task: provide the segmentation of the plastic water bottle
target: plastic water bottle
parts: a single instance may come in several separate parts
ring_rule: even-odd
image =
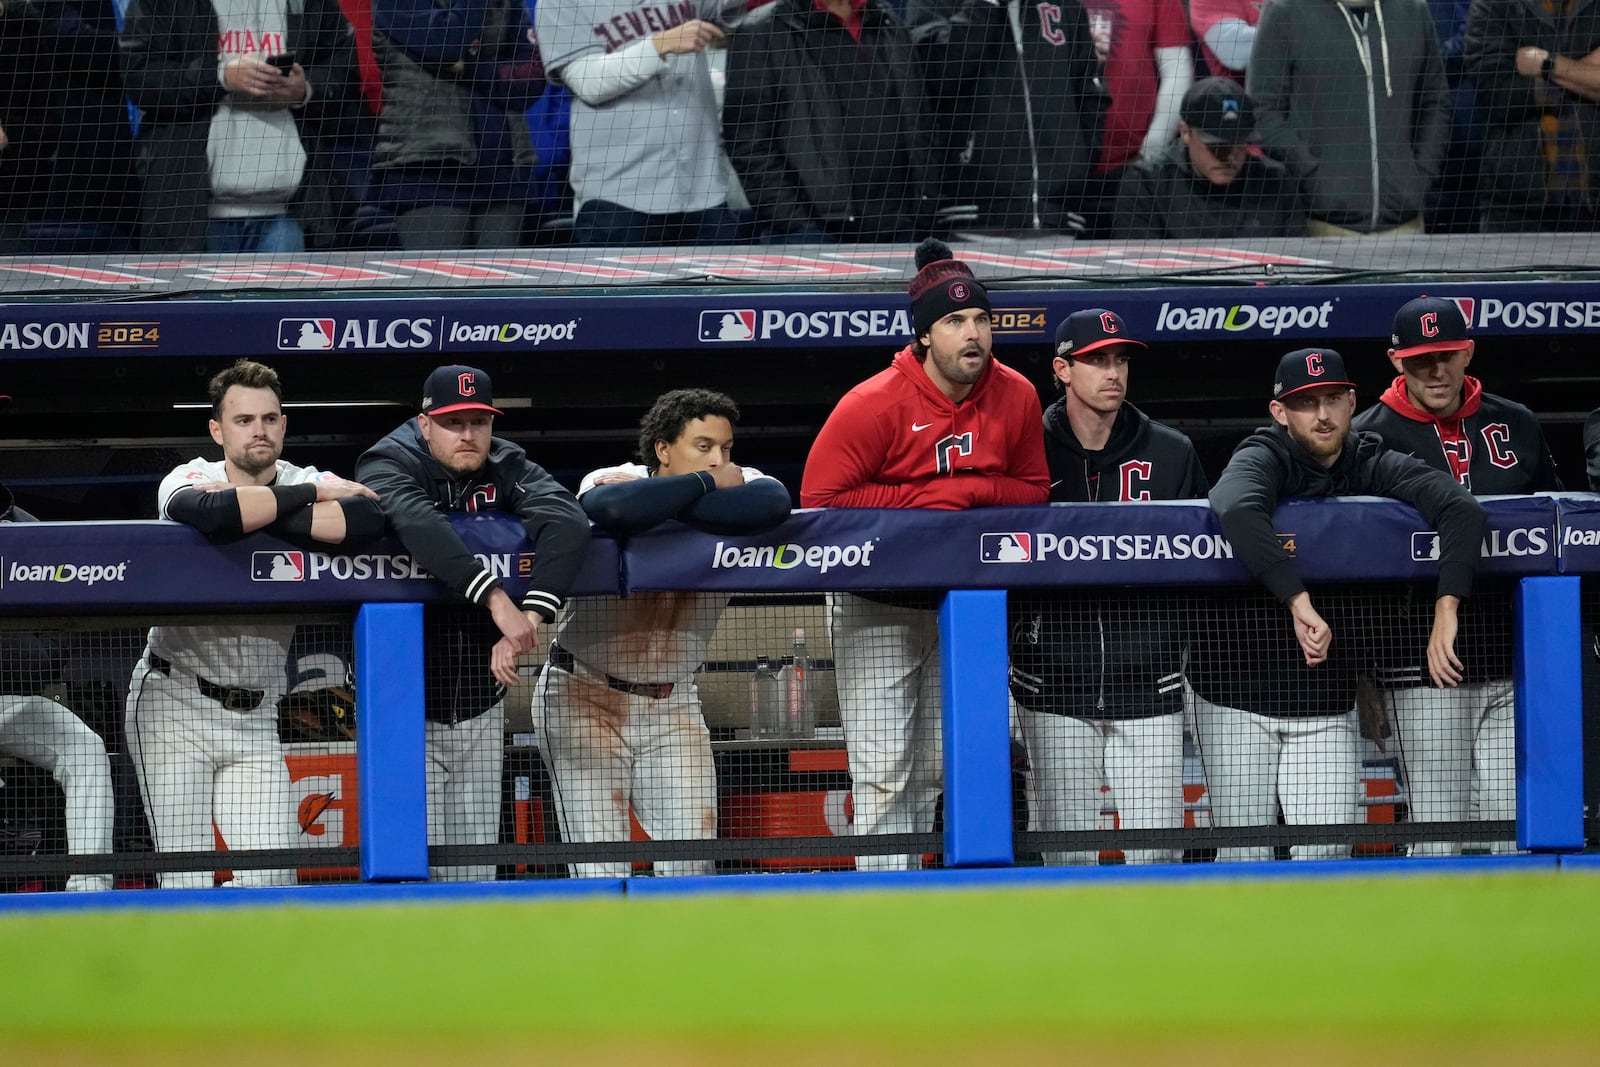
[[[751,681],[751,737],[755,739],[767,739],[781,737],[784,731],[784,692],[778,672],[774,670],[768,656],[757,656],[755,672]]]
[[[794,738],[809,738],[814,735],[817,716],[811,677],[812,663],[807,649],[805,630],[797,627],[793,633],[792,653],[785,695],[785,721],[787,735]]]

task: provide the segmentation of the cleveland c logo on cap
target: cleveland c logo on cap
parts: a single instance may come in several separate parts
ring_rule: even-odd
[[[1437,336],[1439,332],[1436,312],[1427,312],[1420,317],[1420,327],[1422,335],[1429,338]]]
[[[964,282],[956,281],[949,285],[948,294],[951,299],[957,301],[963,301],[969,298],[970,294],[969,288]]]
[[[1320,353],[1310,353],[1306,358],[1307,374],[1313,377],[1320,376],[1324,373],[1324,368],[1322,362],[1322,357]]]
[[[475,388],[474,377],[471,372],[463,372],[458,377],[458,391],[460,396],[470,396],[475,394]]]
[[[1100,320],[1102,328],[1107,334],[1115,334],[1118,330],[1117,318],[1113,312],[1103,312],[1100,316]]]

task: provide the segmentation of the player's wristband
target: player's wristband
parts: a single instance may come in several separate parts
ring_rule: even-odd
[[[278,520],[315,504],[317,500],[317,490],[315,484],[307,483],[304,484],[284,486],[274,485],[269,487],[275,499]]]
[[[1555,58],[1552,54],[1547,53],[1540,67],[1540,80],[1547,83],[1551,82],[1553,78],[1555,62]]]

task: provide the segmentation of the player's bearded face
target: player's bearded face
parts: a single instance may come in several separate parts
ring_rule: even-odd
[[[249,388],[235,385],[229,388],[224,396],[218,415],[210,424],[213,439],[222,446],[226,464],[250,480],[273,468],[281,455],[286,429],[286,421],[277,395],[269,388]]]
[[[964,387],[976,384],[986,368],[992,353],[991,313],[981,308],[968,308],[948,314],[936,321],[929,330],[925,341],[929,354],[927,362],[930,375],[937,383],[941,380],[954,386]]]
[[[476,472],[485,465],[492,434],[492,413],[480,410],[469,410],[432,416],[423,415],[419,417],[422,434],[434,459],[453,475],[462,475]]]
[[[1324,466],[1330,466],[1339,456],[1349,435],[1355,403],[1354,390],[1341,386],[1320,386],[1301,391],[1271,404],[1272,417],[1287,429],[1289,436]]]

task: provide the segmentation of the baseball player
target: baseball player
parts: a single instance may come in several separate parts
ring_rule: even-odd
[[[42,636],[19,632],[0,633],[0,752],[37,766],[51,774],[64,793],[68,854],[110,854],[113,849],[114,798],[110,764],[102,739],[69,709],[36,692],[59,676],[62,666],[58,648]],[[37,518],[15,504],[12,490],[0,483],[0,523],[35,522]],[[114,879],[108,874],[73,874],[66,880],[67,891],[111,890]],[[9,405],[11,397],[0,395],[0,409]]]
[[[1196,693],[1196,717],[1214,823],[1222,828],[1272,825],[1279,805],[1289,826],[1356,822],[1358,786],[1358,738],[1354,705],[1358,670],[1364,665],[1360,616],[1319,613],[1272,525],[1277,502],[1292,496],[1386,495],[1413,505],[1440,533],[1439,579],[1427,652],[1428,670],[1438,686],[1455,686],[1463,677],[1455,646],[1458,604],[1469,595],[1487,522],[1483,507],[1453,479],[1404,454],[1384,449],[1375,435],[1350,432],[1356,394],[1340,354],[1330,349],[1303,349],[1287,353],[1279,362],[1269,409],[1275,424],[1256,431],[1239,444],[1209,499],[1238,558],[1290,612],[1294,643],[1276,608],[1249,598],[1229,597],[1216,623],[1196,626],[1197,651],[1190,671]],[[1333,858],[1349,854],[1349,844],[1294,845],[1294,858]],[[1220,849],[1218,859],[1271,859],[1270,847]]]
[[[1189,638],[1185,614],[1157,608],[1148,595],[1057,590],[1019,590],[1011,596],[1011,688],[1034,777],[1040,830],[1094,830],[1100,813],[1102,781],[1110,783],[1122,829],[1183,827],[1183,661]],[[1132,357],[1146,346],[1131,337],[1119,315],[1105,308],[1074,312],[1058,326],[1052,376],[1064,394],[1044,412],[1044,442],[1051,478],[1050,501],[1068,502],[1164,500],[1203,498],[1210,487],[1192,443],[1186,435],[1150,419],[1126,400]],[[1173,850],[1128,850],[1129,864],[1176,860]],[[1046,863],[1095,864],[1095,852],[1046,853]]]
[[[803,507],[895,507],[948,509],[1044,503],[1050,490],[1037,391],[1023,376],[993,359],[990,302],[985,289],[943,243],[928,238],[917,249],[918,272],[909,287],[916,340],[895,355],[890,367],[850,390],[832,412],[815,440],[804,471],[801,498]],[[832,645],[853,790],[856,835],[929,832],[942,779],[939,646],[934,594],[830,595]],[[911,855],[857,856],[857,869],[910,869],[916,860]]]
[[[132,676],[127,704],[127,734],[157,851],[209,851],[215,847],[214,828],[230,850],[293,848],[300,829],[277,728],[277,704],[287,685],[287,657],[293,623],[153,627]],[[174,469],[158,487],[159,516],[190,524],[213,540],[229,540],[259,530],[299,544],[359,544],[382,534],[382,517],[371,489],[314,468],[297,466],[281,459],[286,426],[278,374],[263,364],[241,360],[210,380],[211,436],[224,452],[222,461],[195,459]],[[292,884],[292,869],[236,870],[234,884],[241,886]],[[204,887],[212,885],[211,871],[162,873],[162,887]]]
[[[1378,648],[1377,682],[1388,691],[1403,756],[1412,821],[1515,820],[1515,763],[1511,625],[1514,609],[1507,585],[1480,590],[1472,612],[1464,620],[1459,642],[1464,669],[1463,685],[1445,689],[1430,688],[1419,663],[1427,638],[1411,592],[1392,607],[1397,638]],[[1453,300],[1424,297],[1407,302],[1396,314],[1389,358],[1399,375],[1376,403],[1355,419],[1355,429],[1378,434],[1386,447],[1406,453],[1454,478],[1475,495],[1522,494],[1562,489],[1543,431],[1529,408],[1485,391],[1479,379],[1466,374],[1475,352],[1465,317]],[[1459,842],[1424,842],[1411,846],[1411,855],[1459,855]],[[1494,849],[1508,852],[1513,846],[1502,842]]]
[[[577,209],[572,243],[586,245],[729,243],[738,239],[738,218],[726,205],[729,190],[720,116],[705,50],[726,37],[719,25],[723,0],[683,0],[677,4],[645,0],[541,0],[536,9],[537,34],[547,76],[572,91],[570,179]]]
[[[583,601],[568,608],[535,691],[536,706],[543,708],[544,737],[565,842],[628,841],[630,802],[642,828],[654,840],[711,839],[717,832],[716,782],[709,739],[694,678],[728,599],[720,593],[648,592]],[[599,469],[584,477],[577,496],[597,526],[621,539],[673,518],[724,533],[753,533],[773,527],[789,516],[790,498],[782,483],[730,459],[739,409],[726,395],[702,389],[681,389],[660,396],[640,422],[639,462]],[[578,877],[628,877],[631,862],[575,864]],[[659,875],[712,873],[710,861],[657,861]]]
[[[424,384],[421,414],[398,427],[359,457],[357,475],[377,491],[393,533],[419,563],[460,598],[456,603],[425,608],[424,636],[431,653],[424,662],[428,836],[431,845],[492,845],[498,841],[504,740],[504,694],[518,678],[518,657],[536,647],[539,624],[553,621],[581,565],[590,536],[588,523],[574,497],[514,443],[492,436],[494,408],[490,376],[475,367],[452,365],[435,368]],[[527,592],[515,603],[490,570],[477,560],[445,516],[447,512],[505,511],[518,516],[535,551]],[[494,865],[434,866],[432,875],[439,880],[493,880]]]

